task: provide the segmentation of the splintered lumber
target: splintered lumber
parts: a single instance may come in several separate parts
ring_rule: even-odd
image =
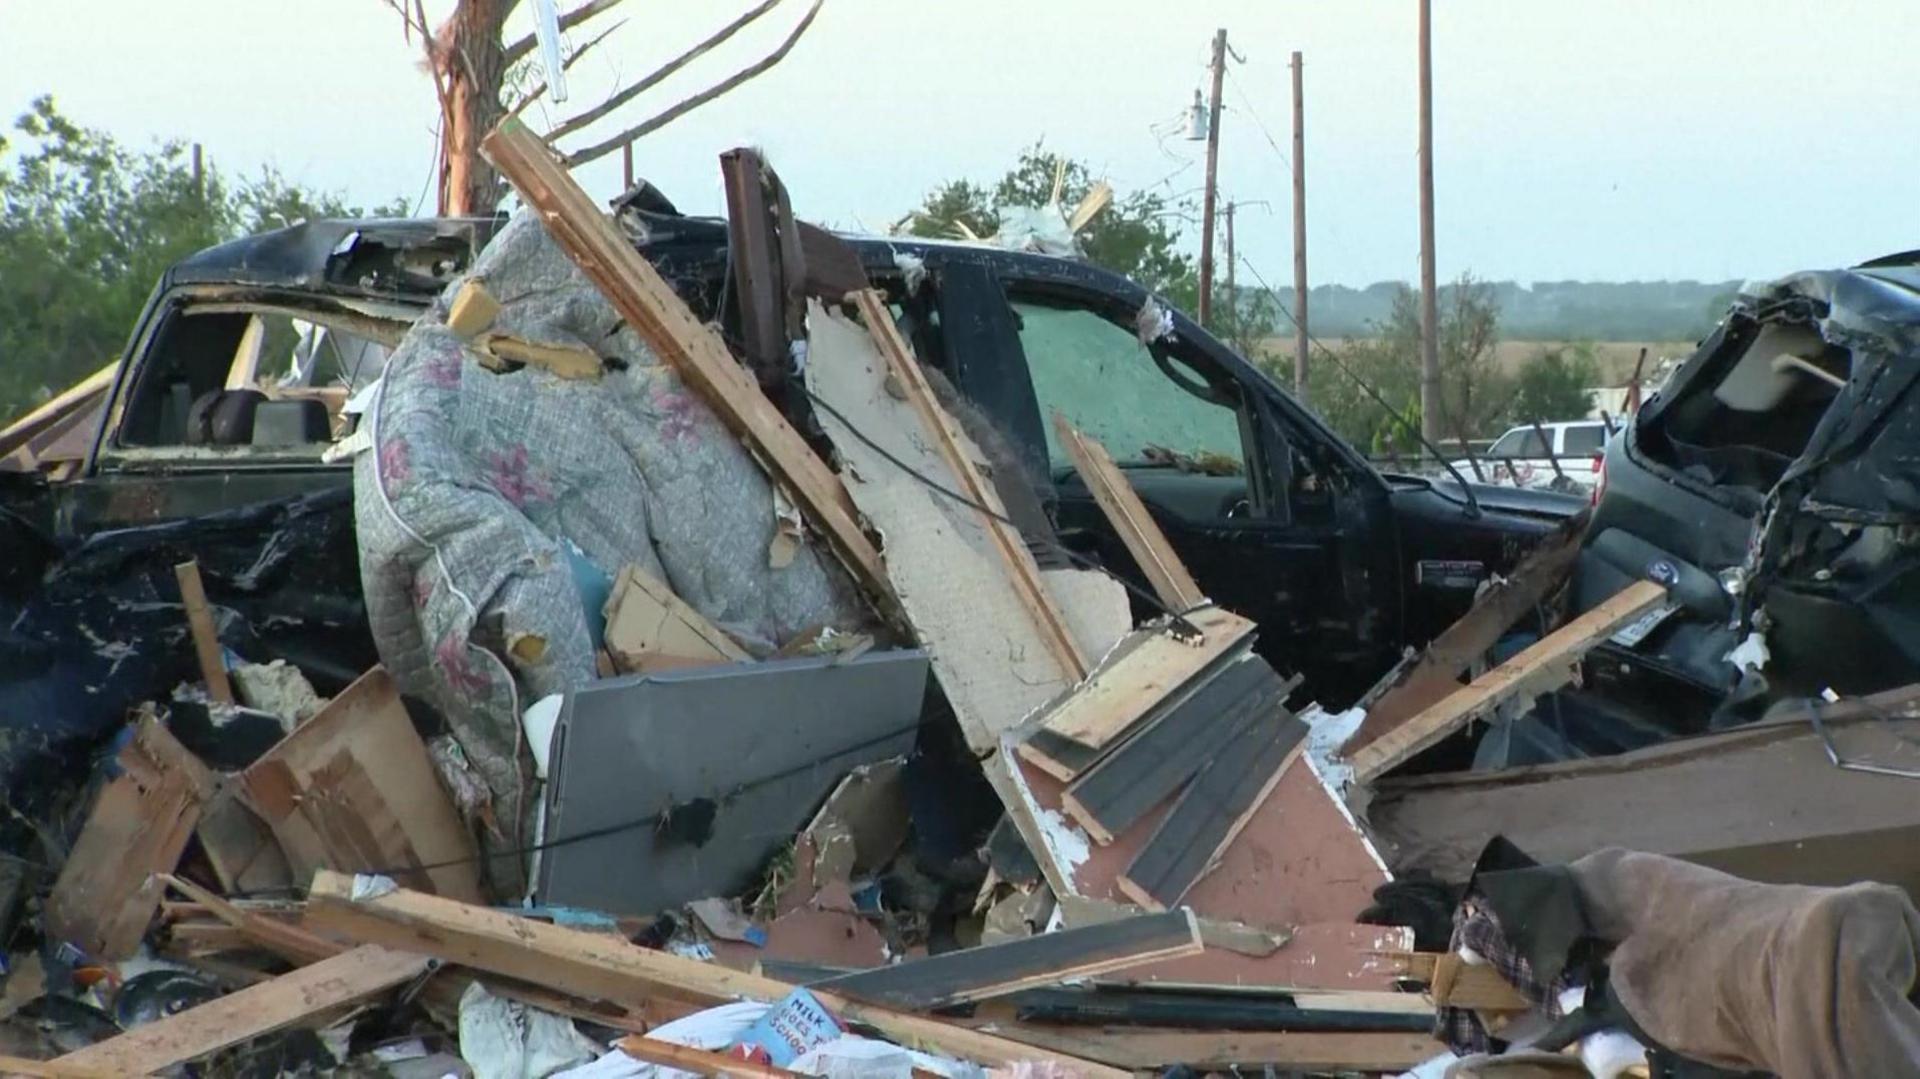
[[[582,345],[560,345],[530,341],[501,333],[485,333],[474,341],[476,347],[502,360],[545,368],[557,377],[565,379],[597,379],[604,373],[604,362],[597,353]]]
[[[1584,511],[1552,531],[1516,565],[1511,575],[1485,589],[1469,610],[1430,642],[1415,661],[1397,666],[1392,675],[1368,694],[1365,718],[1341,750],[1349,757],[1374,739],[1461,688],[1460,678],[1523,616],[1535,610],[1565,581],[1580,553],[1583,534],[1591,511]]]
[[[1484,964],[1467,964],[1457,955],[1450,953],[1382,952],[1382,958],[1401,966],[1408,980],[1429,984],[1429,994],[1435,1006],[1463,1008],[1484,1011],[1528,1011],[1534,1004],[1494,968]]]
[[[958,492],[988,512],[979,513],[981,526],[1003,560],[1006,577],[1064,671],[1075,682],[1086,676],[1089,665],[1068,627],[1065,618],[1042,583],[1039,569],[1018,530],[1006,519],[1006,509],[993,485],[985,480],[977,464],[963,450],[966,441],[954,419],[938,403],[908,345],[900,335],[880,294],[868,289],[850,295],[887,368],[889,378],[899,386],[958,484]]]
[[[236,1044],[292,1025],[341,1005],[354,1003],[419,977],[430,969],[429,959],[367,945],[155,1021],[55,1060],[52,1064],[119,1075],[145,1075],[159,1072]]]
[[[1070,780],[1105,747],[1116,740],[1211,667],[1250,644],[1255,624],[1217,607],[1193,613],[1188,619],[1203,635],[1198,642],[1183,640],[1164,625],[1138,629],[1071,694],[1061,699],[1040,716],[1033,733],[1045,732],[1048,737],[1025,739],[1018,750],[1021,756],[1056,778]],[[1072,743],[1078,750],[1062,745],[1057,739]]]
[[[440,781],[391,678],[382,667],[374,667],[242,773],[240,786],[247,805],[265,821],[278,839],[297,880],[321,868],[385,872],[418,887],[462,899],[481,899],[476,849],[471,836]]]
[[[642,339],[685,380],[748,446],[816,524],[859,582],[878,599],[892,594],[879,552],[862,531],[840,482],[731,354],[715,329],[698,321],[688,307],[553,157],[551,147],[516,120],[508,117],[481,142],[482,153],[510,180],[527,204],[538,212],[549,233]]]
[[[641,1005],[665,996],[704,1004],[746,999],[776,1003],[795,987],[787,983],[633,945],[617,936],[572,929],[404,889],[355,902],[350,876],[324,871],[314,876],[306,917],[313,926],[361,941],[421,952],[472,968],[525,981],[590,1000]],[[1125,1074],[1069,1055],[1038,1051],[1027,1045],[946,1022],[869,1005],[829,992],[814,995],[837,1016],[874,1027],[900,1044],[937,1047],[938,1051],[990,1065],[1050,1058],[1091,1079],[1125,1079]]]
[[[705,1050],[644,1036],[630,1036],[615,1042],[616,1048],[629,1057],[677,1071],[700,1075],[722,1076],[731,1079],[782,1079],[799,1076],[797,1072],[727,1054]]]
[[[1099,842],[1105,844],[1143,817],[1219,755],[1248,726],[1279,711],[1289,686],[1260,658],[1246,654],[1218,672],[1173,707],[1143,722],[1141,730],[1079,774],[1063,795],[1063,808]]]
[[[210,696],[217,702],[231,705],[235,700],[224,664],[223,651],[214,625],[196,560],[175,565],[175,573],[203,681]]]
[[[317,936],[299,927],[237,906],[186,879],[171,875],[162,875],[158,879],[194,900],[209,913],[260,947],[296,965],[305,965],[334,956],[345,950],[344,946]]]
[[[750,660],[749,654],[663,583],[634,564],[622,568],[606,606],[605,646],[617,670],[622,673],[646,673],[680,668]]]
[[[998,944],[957,950],[936,956],[827,979],[809,986],[875,1004],[905,1010],[923,1011],[1006,995],[1026,989],[1123,969],[1158,960],[1198,954],[1203,948],[1199,927],[1190,911],[1179,910],[1128,918],[1093,926],[1035,935]]]
[[[156,715],[145,715],[117,759],[124,772],[104,786],[54,885],[46,906],[45,929],[48,937],[71,944],[94,959],[118,960],[133,956],[158,907],[162,890],[152,874],[171,872],[182,855],[215,784],[212,773],[168,732]]]
[[[1205,601],[1203,594],[1132,486],[1102,445],[1076,428],[1057,410],[1052,417],[1060,441],[1074,462],[1076,470],[1163,604],[1175,611],[1187,611]]]
[[[1356,782],[1365,783],[1402,763],[1510,699],[1521,694],[1533,696],[1555,689],[1571,677],[1572,667],[1586,652],[1613,632],[1666,600],[1666,589],[1653,581],[1639,581],[1520,652],[1503,664],[1383,734],[1350,757]]]
[[[294,881],[286,858],[270,828],[241,801],[235,786],[224,783],[203,809],[195,835],[223,890],[228,893],[261,893],[290,886]]]
[[[1164,909],[1178,903],[1197,882],[1217,865],[1220,857],[1276,787],[1285,771],[1297,761],[1307,725],[1291,715],[1279,710],[1256,719],[1218,757],[1196,776],[1115,884],[1128,898],[1150,909]]]

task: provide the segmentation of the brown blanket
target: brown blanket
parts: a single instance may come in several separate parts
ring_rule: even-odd
[[[1592,936],[1616,945],[1608,960],[1613,991],[1632,1019],[1652,1038],[1678,1053],[1723,1067],[1770,1070],[1788,1079],[1920,1075],[1920,1013],[1911,1000],[1920,952],[1920,912],[1898,887],[1866,883],[1840,888],[1760,884],[1667,857],[1607,848],[1569,864]]]

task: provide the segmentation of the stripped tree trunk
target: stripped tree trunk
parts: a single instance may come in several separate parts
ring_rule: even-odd
[[[502,26],[514,0],[460,0],[454,12],[436,33],[432,56],[445,95],[440,180],[439,210],[442,215],[488,215],[494,212],[504,192],[499,175],[479,152],[479,142],[504,115],[501,90],[507,64],[502,43]]]

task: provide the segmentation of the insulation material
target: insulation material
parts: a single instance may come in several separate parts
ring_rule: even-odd
[[[508,835],[525,836],[525,768],[519,745],[519,704],[591,681],[596,671],[589,622],[565,542],[606,574],[635,564],[755,654],[765,654],[803,630],[825,624],[853,630],[867,624],[857,593],[838,566],[808,547],[778,570],[767,563],[777,524],[770,482],[709,408],[647,349],[530,215],[513,220],[415,326],[390,358],[368,416],[373,448],[355,460],[356,522],[368,615],[381,658],[402,688],[439,706],[493,795],[496,818]],[[480,280],[501,305],[494,329],[533,344],[590,349],[610,362],[603,378],[565,381],[535,366],[495,374],[443,324],[449,303],[469,279]]]

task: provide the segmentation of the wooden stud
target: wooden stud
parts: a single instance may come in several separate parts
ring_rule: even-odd
[[[1151,962],[1199,954],[1204,946],[1192,912],[1181,910],[1127,918],[1102,924],[1036,935],[996,944],[964,949],[813,983],[810,987],[901,1010],[924,1011],[1011,994],[1021,990],[1121,970]]]
[[[1018,529],[1006,522],[1006,510],[994,487],[960,448],[966,443],[957,423],[939,404],[909,346],[900,335],[879,293],[868,289],[850,295],[893,380],[897,382],[954,477],[960,494],[990,512],[980,514],[982,527],[997,549],[1014,592],[1028,611],[1043,640],[1071,681],[1077,682],[1087,676],[1090,666],[1069,628],[1065,618],[1041,580],[1040,571]]]
[[[1520,652],[1503,664],[1383,734],[1350,757],[1356,782],[1366,783],[1435,744],[1512,697],[1521,694],[1537,695],[1556,688],[1571,678],[1572,666],[1592,647],[1629,622],[1666,601],[1666,589],[1653,581],[1639,581]]]
[[[731,430],[742,437],[767,469],[817,525],[857,579],[877,600],[891,604],[891,589],[880,554],[861,529],[844,487],[729,352],[715,329],[699,322],[681,299],[554,158],[550,146],[511,117],[482,140],[482,153],[509,179],[527,204],[536,210],[555,241],[607,297],[610,303],[635,332],[701,396]]]
[[[429,959],[366,945],[293,972],[141,1026],[53,1061],[55,1065],[128,1076],[153,1074],[262,1035],[287,1027],[344,1004],[349,1004],[402,984],[430,970]]]
[[[1163,604],[1175,611],[1185,612],[1204,602],[1204,595],[1128,480],[1099,442],[1079,431],[1062,413],[1055,411],[1052,418],[1061,443],[1074,461],[1076,470]]]
[[[223,651],[214,625],[196,560],[175,565],[175,572],[203,681],[212,700],[232,705],[235,701],[224,663]]]
[[[585,999],[644,1004],[664,996],[702,1004],[748,999],[776,1003],[794,988],[791,984],[633,945],[618,937],[547,924],[514,915],[403,889],[355,902],[350,876],[324,871],[314,876],[307,915],[310,924],[359,940],[422,951],[465,966],[542,985]],[[823,992],[815,994],[830,1011],[850,1021],[870,1025],[900,1044],[933,1046],[947,1053],[988,1065],[1052,1058],[1089,1079],[1125,1079],[1124,1074],[1071,1056],[1036,1051],[1033,1047],[936,1019],[897,1012]]]
[[[663,1066],[678,1072],[725,1077],[729,1079],[787,1079],[801,1074],[789,1070],[727,1054],[705,1050],[644,1036],[630,1036],[615,1042],[616,1048],[626,1055],[640,1061]]]

